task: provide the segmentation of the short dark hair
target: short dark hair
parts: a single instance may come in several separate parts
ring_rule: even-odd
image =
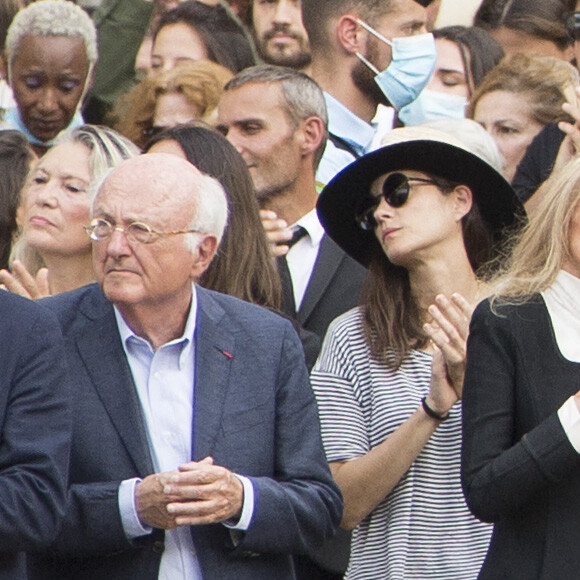
[[[304,26],[307,32],[310,44],[312,50],[323,50],[329,43],[328,23],[334,17],[351,11],[355,12],[372,25],[377,18],[389,12],[392,6],[392,0],[302,0],[302,18]]]

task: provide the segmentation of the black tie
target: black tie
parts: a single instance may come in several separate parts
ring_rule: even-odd
[[[281,256],[277,258],[277,263],[282,285],[282,311],[289,316],[296,317],[296,309],[293,291],[292,281],[286,258],[286,256]],[[301,226],[296,226],[293,230],[293,234],[291,239],[285,242],[281,242],[280,245],[287,245],[290,249],[301,239],[308,234],[307,230]]]

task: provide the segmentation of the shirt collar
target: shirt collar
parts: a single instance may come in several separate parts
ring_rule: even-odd
[[[192,296],[190,308],[182,336],[171,341],[163,345],[164,346],[180,344],[186,347],[193,344],[194,336],[196,325],[197,303],[196,285],[192,283]],[[152,352],[152,346],[144,339],[135,334],[125,321],[116,306],[114,306],[114,311],[121,339],[124,345],[127,346],[129,340],[133,339],[138,342],[147,344]],[[183,348],[180,358],[184,355],[185,348]]]
[[[318,218],[316,209],[313,209],[297,221],[293,226],[302,226],[307,232],[313,246],[318,246],[325,232]]]
[[[324,92],[325,99],[328,111],[329,121],[329,132],[347,141],[359,154],[363,155],[371,145],[377,128],[372,124],[365,122],[353,113],[338,100],[328,93]]]

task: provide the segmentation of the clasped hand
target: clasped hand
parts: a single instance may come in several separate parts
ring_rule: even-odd
[[[435,304],[430,306],[428,310],[432,318],[431,322],[424,325],[424,330],[435,345],[432,367],[431,385],[428,402],[432,408],[443,415],[461,398],[462,394],[466,354],[466,343],[469,331],[469,324],[473,310],[472,306],[459,294],[454,293],[449,300],[445,295],[437,295]]]
[[[170,529],[180,526],[208,524],[222,522],[232,518],[240,518],[243,501],[243,484],[232,472],[220,466],[215,466],[210,456],[198,462],[190,462],[179,467],[177,471],[154,474],[147,477],[136,486],[136,502],[137,512],[141,522],[155,528]]]

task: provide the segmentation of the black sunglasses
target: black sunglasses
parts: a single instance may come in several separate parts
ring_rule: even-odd
[[[399,172],[390,174],[384,181],[380,195],[368,195],[355,213],[355,219],[360,228],[367,231],[371,231],[375,229],[377,225],[374,215],[382,197],[391,207],[397,208],[401,207],[407,202],[409,195],[412,182],[439,185],[435,180],[418,177],[411,177]]]
[[[566,14],[565,19],[566,30],[570,38],[575,41],[580,39],[580,10],[575,12],[571,12]]]

